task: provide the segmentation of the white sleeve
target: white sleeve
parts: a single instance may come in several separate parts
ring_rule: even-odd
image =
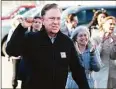
[[[9,31],[6,43],[7,44],[11,37],[15,29],[10,29],[10,31]]]

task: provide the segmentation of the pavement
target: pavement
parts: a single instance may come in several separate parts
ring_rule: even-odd
[[[12,61],[11,59],[9,62],[7,57],[2,57],[2,87],[0,88],[6,88],[4,89],[8,88],[12,88],[12,83],[11,85],[12,77],[13,72],[11,71],[13,71],[12,68],[13,70]],[[108,80],[106,80],[108,75],[107,76],[107,72],[105,68],[107,67],[103,67],[100,71],[101,72],[96,72],[95,75],[96,76],[94,76],[97,81],[97,88],[106,88],[107,84],[107,82],[106,81]],[[20,88],[21,84],[21,81],[18,81],[18,85],[17,88]]]
[[[12,88],[12,82],[11,84],[12,78],[12,74],[13,74],[12,70],[13,72],[12,68],[13,70],[12,66],[13,68],[12,64],[12,60],[8,61],[8,58],[6,57],[2,57],[2,82],[1,86],[3,86],[0,88],[6,88],[4,89],[8,88]],[[17,88],[20,88],[21,84],[21,81],[18,81],[18,85]]]

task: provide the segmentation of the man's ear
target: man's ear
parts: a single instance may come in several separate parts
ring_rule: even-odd
[[[45,18],[41,17],[42,24],[44,25],[44,19]]]
[[[41,19],[42,23],[44,19],[42,16]]]

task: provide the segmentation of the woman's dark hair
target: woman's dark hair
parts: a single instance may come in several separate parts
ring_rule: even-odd
[[[41,16],[44,16],[46,12],[47,11],[53,8],[59,8],[60,9],[57,4],[53,3],[54,4],[47,4],[42,8],[41,12]]]
[[[75,16],[77,15],[73,13],[72,14],[68,14],[66,20],[68,22],[72,22],[73,21]]]
[[[99,14],[105,14],[107,18],[108,14],[106,11],[107,10],[102,9],[104,10],[99,10],[95,11],[91,22],[89,23],[88,27],[91,28],[89,27],[94,26],[98,24],[97,17],[98,19]]]
[[[105,14],[107,18],[108,14],[106,11],[107,10],[102,9],[100,10],[95,11],[92,19],[88,26],[90,34],[90,37],[92,33],[91,32],[91,28],[92,26],[96,26],[98,23],[97,19],[100,13],[101,14]]]

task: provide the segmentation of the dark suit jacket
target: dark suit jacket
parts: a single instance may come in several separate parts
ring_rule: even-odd
[[[89,89],[89,88],[85,74],[83,67],[80,65],[79,60],[76,53],[73,43],[67,36],[63,34],[59,31],[55,40],[54,44],[52,44],[50,39],[47,34],[44,28],[39,32],[33,33],[28,33],[28,35],[25,35],[25,31],[28,29],[22,27],[20,24],[16,29],[7,45],[6,50],[8,54],[16,56],[18,55],[22,55],[26,64],[25,65],[30,68],[31,72],[30,76],[25,85],[24,89],[65,89],[65,86],[67,78],[68,70],[68,66],[69,66],[72,73],[74,79],[78,84],[80,89]]]

